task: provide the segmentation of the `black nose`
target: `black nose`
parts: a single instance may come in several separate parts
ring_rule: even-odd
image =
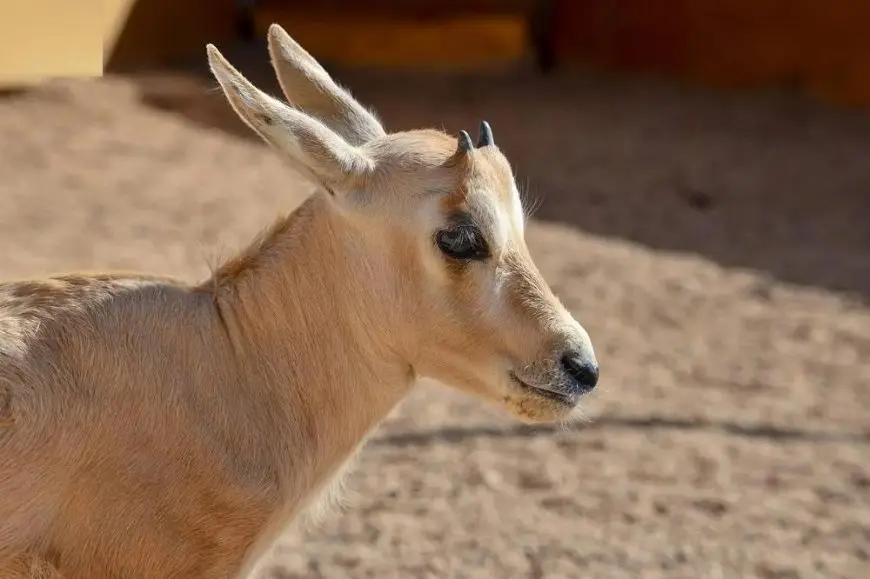
[[[561,364],[564,371],[572,380],[576,388],[583,392],[587,392],[591,390],[596,386],[599,376],[598,364],[576,354],[569,353],[563,356],[561,360]]]

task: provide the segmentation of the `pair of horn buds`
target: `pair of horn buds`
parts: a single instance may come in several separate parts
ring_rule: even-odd
[[[477,148],[493,145],[494,141],[491,127],[487,121],[481,121],[480,123],[478,137]],[[466,153],[472,150],[475,146],[468,132],[464,130],[460,130],[458,140],[458,150],[462,153]]]

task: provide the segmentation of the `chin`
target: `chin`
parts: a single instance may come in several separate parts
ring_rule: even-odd
[[[490,383],[477,382],[463,384],[458,389],[465,392],[499,408],[515,419],[526,424],[549,424],[556,423],[567,424],[581,419],[583,415],[580,403],[580,396],[568,396],[560,395],[548,390],[531,387],[512,376],[505,382],[499,382],[497,387]]]
[[[509,394],[502,399],[503,404],[509,415],[522,422],[528,424],[569,423],[581,415],[579,395],[565,395],[546,388],[536,388],[521,380],[511,372],[509,378]]]
[[[537,424],[568,423],[580,418],[582,412],[579,403],[554,400],[550,398],[533,394],[507,395],[503,400],[504,407],[509,415],[526,424]]]

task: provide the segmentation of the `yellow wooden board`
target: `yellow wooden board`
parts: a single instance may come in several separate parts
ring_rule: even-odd
[[[52,77],[95,77],[103,73],[104,0],[0,0],[0,86],[9,87],[30,85]]]
[[[466,15],[425,20],[375,15],[328,13],[301,13],[277,6],[265,6],[255,11],[255,25],[258,34],[265,35],[268,26],[274,22],[279,24],[304,47],[318,59],[342,64],[393,67],[412,67],[468,69],[512,62],[524,56],[529,45],[527,26],[522,15],[496,14]]]

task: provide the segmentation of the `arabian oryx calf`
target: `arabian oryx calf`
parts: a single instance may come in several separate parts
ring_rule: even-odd
[[[496,146],[489,124],[481,123],[476,145],[465,130],[452,137],[433,129],[387,133],[376,118],[334,82],[316,60],[275,24],[268,31],[270,56],[289,105],[259,91],[208,44],[209,64],[233,110],[258,134],[320,188],[311,197],[197,286],[148,275],[78,274],[0,284],[0,578],[61,577],[68,579],[222,579],[242,576],[279,531],[339,479],[346,463],[381,420],[407,395],[418,377],[430,377],[487,400],[527,423],[571,420],[580,398],[595,387],[599,369],[588,335],[551,292],[529,255],[524,238],[524,213],[509,163]]]

